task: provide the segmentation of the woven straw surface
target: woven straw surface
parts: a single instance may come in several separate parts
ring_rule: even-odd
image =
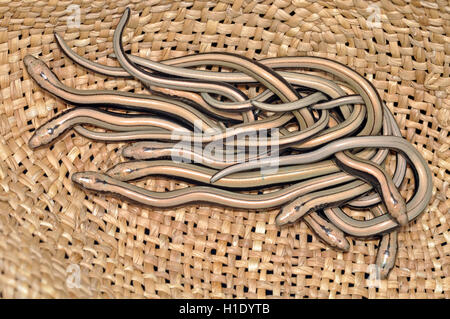
[[[48,2],[28,0],[0,3],[0,297],[40,297],[243,298],[450,298],[449,196],[450,144],[448,133],[450,122],[449,82],[450,42],[449,6],[447,1],[385,0],[375,3],[363,1],[274,1],[230,0],[218,2],[206,1],[73,1],[81,7],[80,27],[68,27],[71,12],[66,9],[72,2],[52,0]],[[254,59],[291,55],[310,55],[326,57],[342,62],[370,79],[394,114],[404,137],[413,143],[428,162],[433,173],[433,198],[422,217],[399,231],[399,255],[390,277],[373,287],[369,274],[375,258],[378,240],[352,240],[349,253],[336,252],[318,241],[303,222],[279,229],[273,223],[278,210],[262,213],[203,205],[161,210],[144,208],[106,196],[87,194],[72,184],[70,176],[74,171],[103,170],[124,159],[119,155],[120,145],[93,142],[70,132],[52,146],[34,151],[27,146],[31,131],[58,112],[69,107],[37,87],[24,70],[22,60],[25,55],[32,54],[44,60],[66,85],[81,89],[142,90],[137,81],[103,77],[75,65],[60,52],[52,33],[59,32],[80,55],[103,64],[116,65],[108,56],[112,51],[112,37],[114,28],[126,6],[131,6],[133,14],[125,33],[124,42],[132,53],[158,60],[199,52],[218,51],[234,52]],[[187,187],[184,183],[162,178],[154,178],[138,184],[152,190],[161,191]],[[402,192],[411,196],[413,174],[409,173]]]

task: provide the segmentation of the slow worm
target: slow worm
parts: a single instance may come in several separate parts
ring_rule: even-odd
[[[376,271],[379,272],[381,279],[387,279],[389,274],[393,267],[394,267],[398,248],[398,233],[396,229],[391,232],[383,235],[379,243],[379,245],[375,264],[377,267]],[[371,209],[372,214],[376,217],[386,214],[382,206],[378,205]]]
[[[109,67],[88,60],[74,53],[58,34],[54,35],[63,52],[76,63],[92,71],[114,77],[135,78],[151,91],[153,95],[101,90],[77,90],[64,85],[43,62],[31,56],[26,56],[23,61],[29,74],[41,88],[75,107],[60,113],[37,129],[28,144],[32,148],[48,144],[71,128],[84,137],[107,142],[141,141],[123,148],[122,155],[127,158],[142,159],[116,164],[105,173],[81,172],[72,175],[72,180],[86,189],[113,194],[153,207],[168,207],[205,202],[243,209],[262,210],[281,207],[275,223],[283,225],[303,219],[322,241],[337,249],[348,251],[350,244],[344,235],[363,237],[382,235],[376,261],[382,278],[386,278],[394,264],[397,250],[397,228],[416,218],[425,208],[432,195],[431,173],[425,161],[414,147],[404,140],[392,114],[382,102],[376,90],[368,80],[348,67],[332,60],[315,57],[281,57],[254,61],[231,53],[201,53],[158,62],[127,54],[122,45],[122,35],[131,13],[127,7],[113,34],[113,50],[120,67]],[[207,186],[195,186],[163,193],[152,192],[127,182],[147,177],[160,175],[175,177]],[[407,203],[398,190],[405,176],[408,161],[415,176],[416,190]],[[359,208],[370,208],[375,217],[369,220],[355,220],[343,212],[342,205]],[[392,177],[386,173],[384,166],[390,149],[396,151],[395,170]],[[214,72],[189,68],[212,65],[228,68],[233,72]],[[235,85],[248,83],[251,100]],[[262,192],[269,186],[291,184],[281,190]],[[271,130],[265,140],[254,138],[264,130]],[[237,191],[258,188],[258,194],[244,194]],[[264,86],[263,92],[256,95],[254,82]],[[88,125],[108,130],[100,132],[82,126]],[[114,112],[109,109],[123,109],[133,113]],[[293,68],[303,69],[302,73],[286,71]],[[255,155],[250,152],[259,148],[263,151]],[[180,148],[181,144],[191,147],[193,142],[194,148]],[[275,158],[279,149],[282,155]],[[227,149],[215,148],[221,145]]]
[[[431,174],[426,163],[414,147],[404,141],[392,115],[383,105],[377,92],[368,80],[346,66],[331,60],[314,57],[294,57],[272,58],[256,62],[233,54],[217,53],[206,53],[167,60],[159,63],[126,54],[122,46],[122,34],[131,13],[127,7],[114,33],[113,48],[120,67],[103,66],[76,55],[64,42],[60,36],[55,36],[63,51],[75,62],[92,70],[109,76],[134,77],[152,89],[178,98],[121,92],[76,90],[63,85],[44,63],[27,55],[23,61],[32,78],[46,91],[78,107],[64,112],[37,129],[29,143],[32,148],[48,143],[71,127],[86,137],[107,141],[152,140],[178,141],[186,137],[204,144],[225,139],[224,145],[231,146],[230,138],[241,137],[233,146],[244,147],[261,146],[261,141],[252,139],[248,134],[255,130],[280,128],[280,137],[269,142],[264,146],[301,151],[297,154],[278,157],[278,173],[262,173],[251,170],[270,166],[272,159],[268,152],[257,159],[246,157],[247,162],[225,161],[201,152],[183,150],[178,154],[183,159],[193,159],[210,168],[184,163],[175,163],[156,159],[173,156],[174,143],[141,142],[125,148],[122,154],[128,157],[154,159],[150,161],[136,161],[121,163],[107,171],[111,176],[94,172],[74,173],[72,180],[88,189],[120,195],[143,204],[158,207],[171,207],[188,203],[207,202],[242,208],[259,210],[283,206],[276,220],[279,225],[293,222],[302,217],[319,237],[329,245],[346,251],[350,246],[343,233],[366,237],[391,231],[417,217],[427,204],[431,196]],[[152,192],[125,182],[161,173],[213,186],[197,186],[165,193]],[[375,193],[362,196],[373,188],[379,193],[387,209],[387,215],[380,209],[372,208],[375,218],[363,221],[353,219],[345,214],[338,206],[346,204],[356,207],[367,207],[379,203],[380,197]],[[384,236],[381,242],[377,262],[387,275],[395,260],[396,238]],[[407,204],[397,190],[405,174],[407,158],[416,177],[416,192]],[[236,193],[225,189],[255,188],[287,183],[295,183],[279,191],[258,195]],[[251,100],[230,83],[251,83],[260,82],[268,89]],[[384,171],[383,164],[389,148],[397,151],[396,169],[392,178]],[[230,68],[239,72],[215,72],[186,69],[209,64]],[[119,108],[153,114],[125,114],[106,111],[100,108]],[[311,74],[272,70],[277,69],[303,68],[313,70]],[[111,132],[97,132],[84,128],[79,124],[88,124],[106,129]],[[334,75],[338,80],[332,81],[318,75],[317,70]],[[311,92],[303,98],[294,88],[294,84]],[[290,131],[285,128],[292,126],[291,120],[295,115],[299,130]],[[258,107],[263,119],[256,120],[251,110]],[[210,93],[228,98],[231,102],[211,98]],[[234,150],[219,151],[220,155],[238,155]],[[275,95],[281,100],[281,104],[267,103]],[[156,117],[153,113],[169,115],[171,119]],[[323,210],[328,221],[315,211]],[[268,117],[263,111],[279,113]],[[207,112],[209,117],[200,112],[199,107]],[[245,123],[229,125],[242,119]],[[383,136],[377,136],[383,126]],[[199,137],[191,128],[202,133]],[[189,124],[188,128],[178,123]],[[186,103],[178,99],[188,99]]]
[[[376,167],[365,162],[360,161],[356,158],[351,158],[343,153],[337,153],[336,158],[341,166],[358,170],[358,167],[363,169],[359,176],[368,176],[377,181],[377,185],[382,185],[376,188],[382,192],[383,199],[393,215],[397,217],[402,224],[407,222],[404,202],[396,189],[391,187],[393,184],[380,167]],[[368,117],[368,122],[375,124],[370,133],[375,133],[381,126],[381,120],[380,116],[376,117],[377,113],[380,113],[382,109],[380,104],[378,95],[371,85],[366,80],[359,75],[355,76],[355,72],[349,72],[343,66],[341,70],[345,77],[346,82],[354,86],[360,95],[369,99],[372,106],[377,105],[377,108],[370,109],[373,113],[369,112]],[[117,38],[115,35],[115,51],[118,59],[122,66],[126,70],[145,82],[147,78],[151,76],[151,74],[133,65],[131,61],[123,51],[120,44],[121,38],[121,34],[129,16],[129,11],[127,11],[116,29]],[[285,89],[276,87],[268,81],[264,83],[275,92],[279,93],[280,98],[285,101],[289,98],[289,94],[294,90]],[[333,73],[334,69],[327,60],[316,60],[319,69]],[[226,55],[221,55],[215,59],[220,61],[219,65],[230,66],[222,62]],[[264,77],[259,77],[259,72],[263,73],[265,71],[257,70],[254,77],[263,82]],[[220,54],[206,54],[206,60],[208,57]],[[361,134],[367,133],[368,126],[363,130]],[[243,70],[234,64],[232,66],[241,70]],[[292,62],[288,61],[287,64],[290,66]],[[364,80],[357,82],[356,79],[360,80]],[[202,63],[207,63],[203,60]]]
[[[128,19],[123,17],[121,21],[122,23],[123,24],[119,24],[119,26],[116,31],[117,35],[115,43],[119,42],[119,45],[115,45],[116,54],[118,54],[119,59],[123,59],[126,61],[124,62],[120,60],[122,65],[126,68],[128,67],[128,71],[129,71],[134,74],[138,74],[138,77],[142,80],[143,78],[148,80],[150,77],[150,81],[152,79],[150,73],[146,73],[141,70],[137,69],[137,71],[136,72],[136,67],[132,65],[127,57],[124,53],[122,48],[121,47],[120,43],[121,37],[121,33]],[[340,156],[344,158],[344,162],[345,160],[345,156]],[[383,173],[379,175],[383,176]],[[386,193],[384,197],[387,197]]]
[[[156,132],[155,128],[159,128],[164,129],[160,132],[177,130],[182,131],[188,131],[185,127],[167,120],[163,118],[146,115],[133,115],[109,112],[99,109],[88,107],[76,107],[62,112],[38,128],[30,139],[28,144],[32,149],[49,143],[72,127],[79,124],[88,124],[114,131],[128,131],[132,130],[139,131],[152,130]]]
[[[171,207],[189,203],[206,202],[247,209],[263,209],[275,207],[297,199],[302,195],[317,190],[351,181],[354,178],[344,173],[336,173],[330,176],[314,178],[268,194],[258,195],[239,194],[215,188],[198,186],[162,193],[148,191],[137,186],[120,181],[105,174],[94,172],[73,173],[72,180],[87,189],[117,194],[146,205],[157,207]],[[316,151],[316,158],[326,157],[335,152],[364,146],[371,147],[387,147],[403,152],[411,163],[413,163],[418,178],[417,182],[418,187],[413,197],[407,204],[409,221],[415,218],[423,211],[430,199],[432,190],[429,168],[417,150],[401,138],[393,137],[386,141],[380,140],[380,137],[368,136],[364,137],[355,137],[343,139]],[[366,221],[355,220],[347,216],[343,217],[338,215],[332,216],[325,211],[327,217],[339,228],[348,234],[348,229],[358,228],[360,237],[370,236],[388,231],[398,227],[397,223],[385,215]],[[296,219],[295,214],[302,215],[295,211],[289,211],[289,218],[284,218],[281,223],[279,217],[277,221],[281,224]],[[314,210],[317,206],[309,207],[304,214]],[[286,213],[284,206],[281,213]]]
[[[221,130],[210,119],[194,108],[177,100],[170,100],[166,98],[155,96],[125,92],[98,90],[79,90],[68,87],[62,84],[53,72],[40,60],[30,55],[26,55],[23,61],[28,73],[42,89],[75,106],[101,106],[132,110],[152,112],[168,115],[173,118],[191,125],[202,124],[199,128],[203,130],[212,129]]]

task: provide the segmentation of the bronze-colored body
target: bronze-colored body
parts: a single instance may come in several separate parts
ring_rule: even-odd
[[[317,57],[286,57],[265,59],[257,62],[237,55],[220,53],[206,53],[176,58],[159,63],[126,54],[122,45],[122,34],[131,13],[127,8],[115,31],[113,39],[114,53],[121,67],[104,66],[83,58],[71,51],[60,36],[54,35],[62,50],[75,62],[94,71],[111,76],[136,78],[151,90],[166,94],[161,96],[111,91],[84,91],[65,87],[42,61],[30,56],[24,57],[24,63],[31,77],[45,90],[76,107],[60,114],[36,130],[29,142],[31,149],[48,144],[70,128],[84,136],[101,141],[143,141],[124,147],[122,155],[139,160],[120,163],[109,169],[106,174],[97,172],[80,172],[72,174],[72,180],[85,189],[118,195],[152,207],[169,207],[198,202],[205,202],[239,208],[259,210],[282,207],[276,221],[278,225],[288,224],[302,218],[323,241],[334,248],[347,251],[350,245],[345,236],[369,237],[389,233],[381,241],[377,263],[386,278],[395,261],[397,228],[417,217],[425,208],[431,197],[431,172],[418,151],[403,139],[393,116],[369,81],[351,69],[337,62]],[[164,193],[152,192],[127,182],[160,174],[184,179],[204,185]],[[405,175],[407,160],[416,175],[416,193],[406,204],[398,189]],[[367,221],[355,220],[343,212],[341,205],[363,208],[371,206],[376,217]],[[266,89],[251,100],[233,84],[260,83]],[[264,141],[240,137],[255,131],[277,129],[280,137]],[[241,154],[239,150],[263,146],[268,150],[254,156],[246,155],[243,164],[236,160],[226,160],[225,156]],[[384,169],[383,164],[390,149],[397,151],[396,169],[392,178]],[[288,185],[280,190],[258,195],[238,193],[239,189],[260,188],[275,185]],[[300,68],[329,73],[337,80],[332,80],[313,74],[276,71],[280,69]],[[202,152],[208,143],[219,141],[232,149],[223,150],[212,156]],[[178,150],[175,143],[183,139],[195,140],[201,145],[200,150]],[[269,173],[254,171],[271,165],[277,148],[289,154],[277,157],[278,172]],[[211,64],[229,68],[237,72],[217,72],[194,70],[188,68]],[[180,163],[161,159],[174,156],[194,163]],[[107,132],[98,132],[85,128],[85,124],[105,128]],[[132,110],[134,114],[107,111],[102,108]],[[386,207],[386,212],[372,208],[380,202]],[[275,97],[281,104],[267,102]],[[210,93],[221,97],[216,100]]]

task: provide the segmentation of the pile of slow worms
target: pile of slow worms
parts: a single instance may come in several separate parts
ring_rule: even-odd
[[[323,242],[336,249],[347,251],[351,247],[345,235],[361,238],[381,237],[376,260],[382,279],[387,277],[395,262],[397,247],[397,230],[420,215],[430,201],[432,190],[431,172],[426,162],[415,148],[403,138],[392,114],[369,81],[355,71],[333,60],[310,56],[269,58],[256,61],[231,53],[202,53],[156,62],[126,53],[122,44],[122,35],[131,13],[127,7],[114,32],[113,39],[114,56],[121,66],[111,67],[90,61],[74,53],[59,35],[54,34],[62,51],[77,64],[102,75],[139,80],[152,94],[143,94],[110,90],[77,90],[64,85],[44,62],[28,54],[23,61],[29,74],[41,88],[74,107],[59,114],[37,129],[29,141],[29,147],[35,148],[50,144],[70,128],[86,138],[107,142],[131,142],[122,149],[122,156],[133,160],[119,163],[105,172],[75,172],[71,180],[86,190],[108,193],[149,206],[163,208],[202,202],[258,211],[282,207],[276,218],[277,225],[289,224],[302,219]],[[191,181],[195,186],[164,192],[149,191],[128,182],[160,175]],[[277,129],[277,138],[265,139],[267,151],[254,157],[244,156],[243,162],[234,159],[238,153],[263,143],[245,136],[253,131]],[[407,203],[398,190],[405,176],[408,163],[414,174],[415,191]],[[201,148],[212,142],[221,142],[231,147],[213,156],[205,155]],[[344,206],[354,209],[369,209],[373,217],[365,220],[353,218],[343,211]],[[178,150],[175,145],[185,138],[197,139],[200,148]],[[395,151],[395,170],[392,176],[385,171],[389,152]],[[263,174],[262,168],[269,166],[274,162],[273,149],[277,149],[277,170]],[[248,97],[242,86],[258,87],[261,93],[252,98]],[[175,152],[180,158],[191,159],[191,163],[166,159]],[[221,71],[194,68],[200,66],[215,66]],[[243,193],[242,190],[258,190],[257,193]]]

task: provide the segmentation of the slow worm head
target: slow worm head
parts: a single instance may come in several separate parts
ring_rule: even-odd
[[[396,260],[397,250],[398,250],[397,243],[397,231],[394,231],[388,234],[387,234],[381,239],[378,250],[376,260],[376,264],[380,269],[380,275],[381,279],[387,279],[390,272],[394,266]]]
[[[48,67],[40,60],[30,55],[24,56],[23,62],[30,76],[34,79],[38,77],[48,80],[50,76],[54,76],[52,72],[48,73]],[[28,143],[30,148],[35,148],[47,143],[52,140],[53,129],[45,125],[38,128]]]
[[[338,206],[347,200],[342,197],[337,196],[334,194],[330,194],[327,190],[323,190],[315,193],[310,193],[306,195],[301,196],[289,203],[284,206],[279,214],[276,218],[276,223],[280,226],[288,223],[292,223],[307,214],[313,211],[316,211],[323,208],[331,206]],[[336,192],[339,192],[342,188],[343,192],[349,193],[349,197],[352,190],[348,190],[345,186],[339,186],[335,188]]]
[[[140,159],[144,159],[148,158],[148,154],[151,153],[156,150],[160,149],[162,147],[153,147],[155,146],[159,146],[157,145],[152,146],[153,142],[146,142],[145,146],[141,146],[144,144],[138,142],[133,144],[126,147],[122,150],[122,156],[128,158]]]
[[[32,149],[36,148],[42,145],[45,145],[51,142],[51,141],[55,139],[53,138],[54,128],[50,125],[47,123],[44,125],[39,127],[35,132],[28,142],[29,147]]]
[[[107,192],[109,191],[107,185],[105,181],[101,179],[99,179],[99,176],[103,176],[105,174],[100,174],[96,172],[92,172],[86,171],[88,172],[78,172],[73,174],[71,178],[73,182],[88,190],[93,190],[101,192]]]
[[[325,241],[326,244],[336,249],[341,250],[345,252],[349,251],[350,247],[349,241],[345,238],[345,234],[332,224],[323,219],[316,213],[309,214],[311,215],[304,216],[304,221],[309,225],[322,241]]]
[[[383,235],[380,241],[377,254],[375,265],[377,265],[380,275],[380,279],[387,279],[391,270],[392,270],[395,264],[398,247],[398,234],[396,229],[391,232]],[[385,210],[381,205],[377,205],[370,210],[374,216],[381,216],[385,214]]]
[[[119,180],[131,180],[133,176],[132,174],[135,173],[139,172],[141,169],[146,167],[147,161],[133,161],[135,162],[131,162],[119,163],[110,168],[106,173],[110,176]]]
[[[368,160],[358,158],[349,152],[342,153],[342,152],[335,153],[336,163],[342,170],[354,175],[371,184],[375,186],[374,187],[380,195],[389,212],[402,227],[407,224],[408,220],[405,201],[393,182],[381,166]],[[345,161],[340,161],[344,153],[345,155]]]
[[[56,76],[48,67],[44,62],[30,55],[24,56],[23,62],[26,68],[29,75],[40,85],[46,82],[57,83],[61,83]],[[46,81],[37,81],[41,78]]]

